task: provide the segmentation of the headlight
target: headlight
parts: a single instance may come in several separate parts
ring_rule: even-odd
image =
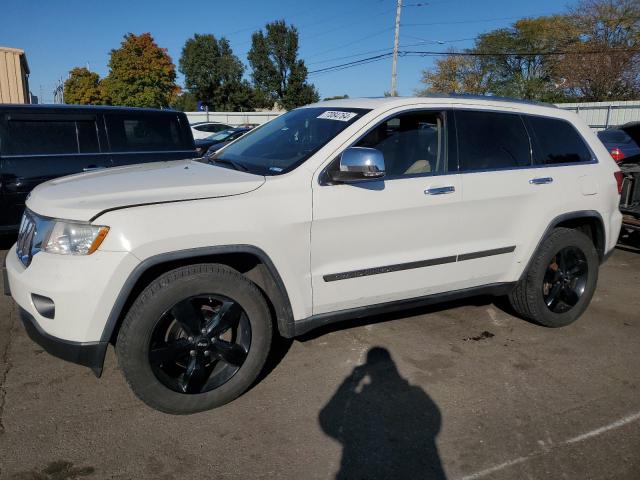
[[[89,255],[96,251],[105,238],[109,230],[109,227],[103,226],[96,226],[88,224],[56,220],[50,232],[42,250],[49,253],[77,255]]]

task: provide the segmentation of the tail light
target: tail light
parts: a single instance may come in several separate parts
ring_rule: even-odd
[[[620,194],[622,193],[623,181],[624,176],[622,172],[617,170],[614,174],[617,184],[618,193]]]
[[[623,151],[616,147],[612,149],[611,149],[610,153],[613,159],[617,162],[619,162],[625,158]]]

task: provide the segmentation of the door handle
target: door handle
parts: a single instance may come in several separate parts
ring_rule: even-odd
[[[427,195],[438,195],[454,193],[455,191],[455,187],[453,186],[446,186],[442,187],[435,187],[424,190],[424,194]]]
[[[553,178],[551,177],[542,177],[538,178],[534,178],[530,180],[529,181],[530,184],[537,185],[549,184],[553,182]]]

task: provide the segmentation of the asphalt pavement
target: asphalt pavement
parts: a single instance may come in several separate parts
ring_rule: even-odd
[[[51,357],[25,335],[10,297],[0,297],[0,478],[17,480],[125,479],[228,479],[243,478],[316,479],[428,478],[437,479],[640,479],[640,251],[622,246],[600,270],[599,285],[591,306],[579,321],[563,329],[547,329],[513,317],[503,302],[484,297],[335,325],[290,342],[280,342],[262,381],[237,400],[219,409],[190,416],[171,416],[149,409],[132,394],[119,372],[113,348],[109,350],[102,379],[98,379],[87,369]]]

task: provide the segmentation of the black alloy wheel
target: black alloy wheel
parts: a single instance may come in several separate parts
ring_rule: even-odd
[[[543,281],[543,297],[548,309],[555,313],[565,313],[577,305],[584,293],[588,279],[589,271],[587,258],[582,250],[576,247],[570,246],[561,249],[552,259],[546,270]]]
[[[197,394],[211,391],[226,383],[235,375],[246,360],[251,344],[251,326],[247,314],[237,302],[225,296],[214,294],[192,296],[178,302],[160,317],[152,333],[149,348],[149,362],[155,376],[166,387],[176,392],[187,394]]]

